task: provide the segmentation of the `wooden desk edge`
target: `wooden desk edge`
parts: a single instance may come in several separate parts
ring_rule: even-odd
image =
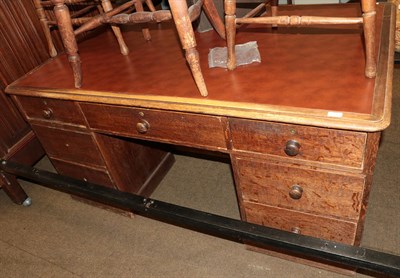
[[[263,105],[207,100],[199,102],[192,99],[141,95],[127,95],[103,92],[71,90],[66,91],[41,88],[8,87],[6,91],[9,94],[25,96],[33,96],[87,102],[99,103],[112,105],[131,106],[153,109],[168,110],[219,116],[223,116],[288,123],[340,129],[373,132],[385,129],[390,123],[390,116],[391,96],[386,96],[383,113],[373,115],[344,112],[342,117],[328,117],[329,112],[339,116],[342,112],[321,110],[268,105]],[[387,90],[386,94],[391,90]]]
[[[371,132],[381,131],[390,125],[391,114],[393,69],[394,57],[395,11],[395,6],[389,3],[385,3],[380,46],[378,56],[378,73],[375,84],[375,91],[371,114],[367,114],[292,107],[249,103],[230,102],[200,98],[186,98],[137,94],[130,94],[114,92],[107,92],[73,89],[55,89],[18,86],[18,80],[11,84],[5,89],[6,93],[15,95],[43,97],[116,105],[141,107],[146,108],[196,113],[220,116],[237,117],[258,120],[315,126],[319,127]]]

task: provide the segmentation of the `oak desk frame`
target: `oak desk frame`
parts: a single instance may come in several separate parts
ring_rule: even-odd
[[[231,158],[242,220],[275,228],[352,245],[360,244],[381,131],[390,124],[391,109],[394,44],[395,9],[389,4],[382,4],[378,10],[382,12],[377,71],[371,109],[371,113],[358,113],[252,103],[148,94],[140,94],[87,90],[46,88],[37,86],[27,86],[23,79],[10,85],[6,91],[11,95],[35,131],[58,172],[132,193],[150,194],[154,186],[147,190],[144,183],[128,189],[124,185],[131,180],[123,172],[139,172],[137,164],[133,170],[126,165],[118,170],[114,163],[126,157],[123,153],[138,151],[140,143],[127,138],[192,147],[229,154]],[[159,159],[145,175],[144,179],[151,178],[159,168],[168,168],[165,153],[158,153]],[[80,156],[78,147],[76,155],[68,147],[82,144],[93,149],[88,157]],[[80,172],[89,173],[94,180],[81,176]],[[151,145],[144,153],[151,156],[153,151]],[[99,172],[104,179],[98,182]],[[31,74],[40,74],[40,68]],[[70,167],[77,167],[71,172]]]

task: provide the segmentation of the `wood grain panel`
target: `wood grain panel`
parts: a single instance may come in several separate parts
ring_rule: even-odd
[[[42,63],[49,58],[47,51],[45,42],[37,15],[32,1],[28,0],[18,0],[16,1],[0,1],[0,24],[2,27],[0,30],[0,59],[2,67],[1,72],[2,80],[4,84],[9,84],[13,81]]]
[[[365,179],[363,175],[350,175],[343,173],[323,171],[319,171],[312,169],[305,169],[283,165],[275,165],[264,162],[237,158],[235,163],[243,200],[248,201],[317,214],[336,217],[353,220],[357,221],[360,215],[362,204]],[[299,199],[293,199],[289,194],[293,186],[297,186],[301,187],[303,191]]]
[[[199,147],[204,147],[212,149],[225,150],[226,146],[224,131],[223,117],[219,117],[162,111],[158,110],[140,109],[103,105],[98,105],[85,103],[81,103],[82,110],[91,128],[121,135],[153,140],[161,140],[168,143],[178,143],[183,145]],[[137,124],[146,121],[149,125],[148,130],[143,133],[137,132]]]
[[[111,188],[115,188],[110,176],[109,175],[106,170],[97,169],[83,166],[79,164],[75,164],[55,159],[50,160],[58,173],[72,177],[81,180],[105,186]]]
[[[40,24],[37,18],[32,0],[14,0],[12,1],[0,1],[0,100],[0,157],[6,155],[13,146],[15,144],[30,132],[30,129],[9,97],[4,95],[4,90],[6,86],[37,66],[49,58],[44,43],[44,38],[41,34]]]
[[[0,90],[0,157],[4,157],[8,152],[10,148],[30,131],[30,129],[12,102],[10,98],[6,96],[2,90]]]
[[[122,191],[138,194],[148,197],[155,189],[162,179],[166,174],[174,162],[174,156],[170,153],[156,147],[157,145],[141,143],[134,140],[101,134],[96,134],[96,140],[103,154],[109,172],[113,177],[117,188]]]
[[[85,124],[84,117],[76,103],[71,101],[66,101],[53,99],[32,97],[23,97],[19,96],[17,99],[21,105],[28,118],[32,118],[42,120],[56,121],[65,123],[69,123],[84,126]]]
[[[248,202],[243,202],[243,206],[245,210],[246,218],[248,222],[254,223],[270,227],[293,232],[296,230],[302,234],[315,237],[347,244],[353,244],[356,231],[356,223],[318,216],[295,211]]]
[[[85,165],[104,166],[104,162],[91,134],[79,131],[72,131],[43,126],[34,124],[32,127],[39,139],[48,155],[53,158],[57,158]]]
[[[329,163],[359,168],[362,168],[363,158],[366,141],[366,133],[361,133],[331,129],[327,129],[295,125],[274,123],[237,119],[230,119],[229,123],[231,131],[233,149],[237,150],[263,153],[285,157],[290,157],[284,152],[286,144],[290,140],[296,140],[300,145],[299,153],[291,158]]]

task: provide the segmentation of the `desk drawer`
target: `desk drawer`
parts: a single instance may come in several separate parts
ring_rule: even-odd
[[[58,173],[75,178],[76,179],[85,181],[98,184],[107,187],[111,188],[115,188],[110,176],[106,171],[106,170],[91,168],[80,165],[69,163],[55,159],[51,159],[52,163],[56,169]]]
[[[262,153],[284,157],[315,161],[327,163],[343,165],[362,169],[364,152],[366,141],[366,133],[311,127],[295,125],[236,119],[230,119],[229,122],[231,132],[233,148],[235,150]]]
[[[40,120],[55,121],[65,123],[80,125],[85,125],[84,119],[82,114],[78,106],[72,101],[59,100],[53,99],[34,97],[18,96],[17,98],[28,118],[36,119]]]
[[[38,125],[31,125],[43,147],[48,155],[53,158],[57,158],[86,165],[103,166],[105,165],[100,153],[91,135],[87,133],[79,131],[66,130]]]
[[[218,117],[156,110],[142,109],[115,106],[80,103],[82,109],[90,127],[94,129],[111,133],[138,138],[149,139],[170,143],[176,143],[189,146],[200,147],[207,147],[213,149],[226,149],[225,133],[224,131],[223,118]]]
[[[345,219],[358,220],[361,211],[365,179],[363,176],[342,174],[337,172],[319,171],[282,165],[276,165],[258,161],[235,158],[234,163],[236,170],[238,182],[243,199],[247,201],[301,211],[310,213],[337,217]]]
[[[249,222],[262,225],[269,227],[301,234],[352,245],[355,241],[357,224],[356,223],[318,216],[310,214],[289,210],[281,208],[273,207],[257,204],[250,202],[243,202],[243,206],[245,210],[246,220]]]

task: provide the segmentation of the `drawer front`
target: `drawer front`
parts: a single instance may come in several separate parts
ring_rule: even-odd
[[[288,210],[280,208],[261,205],[249,202],[243,202],[243,206],[245,210],[246,220],[251,223],[262,225],[269,227],[301,234],[352,245],[355,241],[357,224],[352,222],[342,221],[331,218],[327,218],[310,214]]]
[[[86,165],[104,166],[104,162],[96,145],[91,135],[87,133],[75,131],[65,130],[37,125],[32,125],[32,127],[39,139],[48,155],[53,158],[57,158]]]
[[[153,139],[157,139],[161,141],[173,143],[178,143],[183,145],[207,147],[214,149],[226,149],[226,145],[224,127],[221,117],[217,117],[155,110],[141,109],[121,107],[105,105],[100,105],[81,103],[82,109],[90,127],[99,130],[127,136],[132,136],[136,138]]]
[[[231,131],[233,149],[237,150],[255,152],[306,160],[343,165],[358,168],[362,168],[363,159],[366,142],[366,134],[362,133],[321,128],[309,127],[294,125],[235,119],[230,119],[229,123]]]
[[[43,120],[54,121],[65,123],[80,125],[85,125],[84,119],[82,114],[75,102],[70,101],[51,99],[46,98],[32,97],[18,96],[17,98],[24,110],[28,118]]]
[[[361,211],[365,178],[362,176],[340,174],[336,172],[326,172],[281,165],[277,165],[251,160],[236,158],[234,164],[236,168],[238,183],[244,200],[274,206],[318,214],[337,217],[347,219],[358,220]]]
[[[115,188],[110,176],[105,170],[96,169],[82,166],[83,165],[78,165],[55,159],[52,159],[52,163],[58,173],[75,178],[76,179],[85,181],[98,184],[107,187],[111,188]]]

